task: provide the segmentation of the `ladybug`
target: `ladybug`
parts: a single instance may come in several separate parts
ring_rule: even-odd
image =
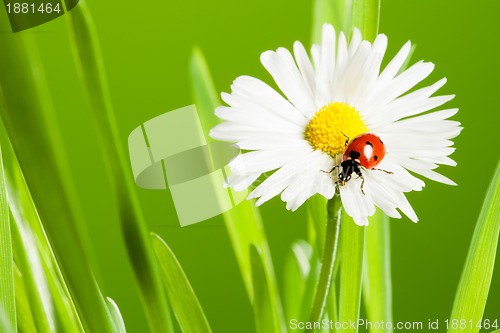
[[[386,149],[382,140],[376,135],[372,133],[364,133],[353,139],[351,143],[349,143],[349,139],[346,135],[346,148],[343,154],[341,164],[335,167],[332,171],[337,167],[341,170],[338,176],[337,184],[344,186],[351,178],[353,174],[362,179],[361,188],[362,193],[364,194],[363,188],[364,182],[364,178],[362,173],[362,169],[382,171],[389,174],[392,174],[392,172],[376,168],[386,155]]]

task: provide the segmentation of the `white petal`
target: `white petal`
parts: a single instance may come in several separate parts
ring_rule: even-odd
[[[286,149],[255,151],[254,151],[239,155],[230,162],[229,166],[233,172],[240,174],[247,174],[262,173],[274,170],[281,167],[290,161],[306,155],[310,150],[310,148],[295,149],[293,147]]]
[[[237,142],[236,146],[241,149],[246,150],[283,149],[287,149],[294,148],[301,149],[310,147],[310,144],[301,137],[292,135],[291,136],[283,135],[271,134],[269,135],[257,136],[250,138]]]
[[[364,224],[367,217],[372,216],[375,212],[375,207],[372,200],[370,196],[363,194],[361,190],[361,179],[351,179],[346,185],[340,188],[340,193],[343,205],[345,210],[347,214],[353,218],[357,224],[362,225],[367,225]]]
[[[306,170],[296,175],[287,188],[282,192],[281,197],[283,201],[287,202],[287,209],[294,211],[296,209],[305,202],[308,198],[317,193],[322,193],[328,200],[333,196],[335,191],[334,182],[329,175],[321,171],[332,166],[332,159],[325,154],[315,150],[312,155]]]
[[[443,183],[448,185],[452,185],[456,186],[457,185],[455,182],[448,178],[432,170],[415,168],[408,168],[408,170],[412,171],[428,178],[435,181]]]
[[[402,67],[406,61],[410,53],[411,47],[411,43],[409,40],[400,50],[394,58],[388,64],[380,75],[378,80],[380,85],[384,85],[395,77]]]
[[[368,220],[367,216],[356,216],[354,217],[353,218],[354,222],[359,226],[368,226]]]
[[[363,84],[367,84],[363,81],[365,72],[362,69],[369,67],[367,63],[374,60],[369,57],[371,52],[371,46],[367,41],[363,41],[357,51],[349,62],[344,71],[342,76],[336,84],[333,93],[333,100],[338,101],[346,102],[354,106],[357,106],[357,99],[356,101],[357,92]]]
[[[290,161],[262,182],[253,192],[249,194],[248,199],[260,197],[256,204],[260,205],[283,191],[290,183],[295,176],[305,170],[307,163],[310,158],[304,157],[306,158],[297,159]]]
[[[348,60],[348,50],[347,41],[344,33],[340,31],[337,50],[337,54],[335,74],[335,82],[339,78],[341,74],[343,74],[344,69]]]
[[[311,48],[311,55],[313,62],[314,67],[316,72],[319,66],[321,50],[321,46],[316,44],[313,44]]]
[[[403,193],[398,193],[399,200],[399,204],[398,208],[412,221],[414,222],[418,222],[418,218],[412,207]]]
[[[216,109],[215,114],[220,118],[227,121],[244,126],[260,128],[263,123],[265,126],[278,127],[284,129],[288,129],[292,132],[302,132],[304,127],[305,126],[300,126],[264,109],[259,108],[259,106],[254,106],[252,110],[245,109],[237,107],[231,107],[221,106]]]
[[[278,86],[292,104],[304,115],[308,117],[312,116],[316,110],[312,93],[308,86],[304,81],[289,51],[281,47],[277,52],[269,51],[264,52],[261,56],[261,61],[264,66],[271,75]]]
[[[228,94],[222,93],[222,99],[231,106],[240,106],[252,110],[256,104],[257,105],[270,111],[276,113],[280,116],[294,123],[301,125],[307,122],[307,120],[294,106],[268,85],[260,80],[249,76],[240,76],[232,83],[232,93]]]
[[[353,56],[357,51],[362,41],[362,38],[360,30],[356,27],[355,26],[351,39],[348,50],[348,57],[350,58],[354,57]]]
[[[336,37],[334,28],[328,24],[324,24],[322,30],[321,54],[320,55],[319,65],[316,69],[316,103],[319,105],[324,105],[332,101],[331,90],[333,82],[335,67]]]
[[[296,41],[294,44],[294,55],[299,69],[304,80],[311,92],[315,90],[315,79],[314,70],[311,62],[304,47],[300,42]]]
[[[233,173],[232,174],[228,176],[227,180],[225,182],[225,187],[231,187],[237,192],[245,190],[260,177],[261,173],[257,173],[248,175],[240,175]]]
[[[428,76],[434,70],[434,64],[422,62],[418,62],[386,84],[378,84],[377,94],[373,98],[368,100],[375,108],[386,104],[408,91]]]

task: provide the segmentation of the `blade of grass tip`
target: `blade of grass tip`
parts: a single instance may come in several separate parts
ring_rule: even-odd
[[[146,313],[151,330],[155,332],[168,332],[173,330],[173,324],[169,308],[161,283],[160,272],[156,262],[145,222],[137,198],[130,168],[116,124],[100,49],[93,21],[85,1],[80,1],[78,5],[67,15],[69,24],[70,38],[73,46],[76,64],[92,105],[93,114],[96,121],[101,142],[104,149],[104,156],[109,167],[109,172],[113,188],[117,197],[121,227],[125,240],[125,244],[141,294]]]
[[[364,39],[373,42],[378,32],[379,23],[380,15],[380,0],[353,0],[353,15],[352,24],[353,28],[358,28],[361,32]]]
[[[339,304],[339,322],[357,322],[359,318],[361,302],[361,291],[363,267],[363,252],[365,240],[365,227],[357,226],[352,218],[344,212],[342,217],[343,221],[341,230],[340,241],[340,250],[342,255],[342,259],[340,263],[340,276],[339,281],[340,285]],[[348,329],[341,329],[340,332],[357,332],[358,328],[353,328],[349,325]]]
[[[391,276],[390,233],[389,218],[382,211],[377,210],[374,216],[369,219],[369,224],[366,228],[366,241],[364,253],[364,261],[365,271],[363,277],[363,292],[364,302],[367,314],[367,319],[371,322],[392,322],[392,293]],[[370,332],[393,332],[392,328],[377,329],[374,325]]]
[[[190,70],[192,78],[192,87],[194,100],[201,122],[205,128],[211,129],[219,123],[219,119],[214,114],[215,108],[221,104],[207,64],[202,52],[198,47],[195,47],[191,57]],[[208,142],[213,141],[213,139],[207,135],[206,138]]]
[[[162,280],[167,294],[180,327],[184,333],[208,333],[212,331],[202,308],[191,285],[188,280],[180,264],[174,254],[165,242],[156,233],[151,233],[151,237],[154,249],[162,274]]]
[[[500,163],[498,163],[493,179],[488,189],[476,226],[465,264],[456,294],[452,313],[450,319],[450,323],[454,320],[460,321],[464,319],[467,323],[471,322],[473,327],[468,328],[468,332],[479,332],[480,328],[476,324],[482,320],[487,300],[492,278],[500,231]],[[459,325],[455,328],[451,324],[448,333],[459,332],[463,332]]]
[[[13,255],[10,225],[10,215],[7,201],[7,197],[5,177],[3,160],[1,147],[0,150],[0,305],[4,312],[5,317],[11,327],[17,327],[16,318],[15,295],[14,278]]]
[[[404,71],[409,67],[412,57],[415,51],[417,46],[416,44],[412,44],[411,47],[410,51],[408,55],[408,56],[403,64],[400,69],[397,75],[401,74]]]
[[[260,214],[253,201],[245,200],[234,208],[223,213],[223,217],[234,252],[240,268],[247,293],[252,302],[254,293],[253,290],[250,252],[249,250],[252,244],[258,247],[262,254],[265,270],[269,283],[270,295],[273,295],[275,307],[276,316],[283,320],[284,316],[282,308],[272,261],[262,221]],[[210,129],[219,122],[214,113],[215,108],[220,105],[220,101],[218,97],[207,64],[200,49],[195,49],[191,57],[190,72],[192,78],[194,101],[195,99],[198,112],[207,142],[210,142],[211,138],[208,135]]]
[[[16,266],[15,268],[14,275],[16,299],[16,312],[18,320],[18,332],[37,332],[37,330],[31,309],[30,303],[30,299],[26,292],[26,288],[24,283],[22,274]]]
[[[343,31],[346,36],[350,36],[352,27],[352,4],[353,0],[314,0],[313,9],[312,43],[319,44],[321,40],[322,24],[327,23],[332,24],[337,31]]]
[[[253,243],[250,248],[250,256],[252,268],[253,290],[254,290],[253,305],[256,328],[256,332],[261,333],[267,333],[286,332],[286,328],[283,323],[280,317],[276,315],[273,293],[270,288],[270,282],[267,275],[262,251],[256,246]]]
[[[105,303],[93,274],[85,225],[70,179],[65,155],[45,79],[34,42],[28,32],[13,33],[0,33],[0,73],[0,114],[18,158],[49,238],[75,301],[85,327],[91,331],[107,333],[111,328]],[[0,10],[0,31],[11,31],[5,12]]]
[[[65,282],[40,220],[24,178],[12,148],[8,139],[1,135],[1,141],[6,143],[5,156],[10,162],[6,170],[6,176],[8,192],[8,202],[14,216],[18,217],[14,220],[25,223],[24,228],[33,234],[35,244],[39,253],[47,283],[56,313],[57,327],[66,332],[83,332],[83,327],[75,306]],[[1,130],[0,134],[5,134]]]
[[[108,309],[113,320],[114,326],[114,332],[117,333],[126,333],[126,329],[122,316],[118,307],[114,300],[109,297],[106,298]]]

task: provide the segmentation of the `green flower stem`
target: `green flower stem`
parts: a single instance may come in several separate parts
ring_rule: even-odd
[[[319,280],[315,295],[309,322],[316,322],[320,321],[324,310],[332,278],[333,269],[336,262],[336,258],[341,220],[341,208],[342,206],[339,194],[335,196],[327,202],[327,214],[326,237]],[[311,332],[314,331],[309,329],[304,332]]]

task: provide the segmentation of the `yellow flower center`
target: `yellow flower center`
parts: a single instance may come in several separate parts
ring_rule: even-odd
[[[322,151],[332,156],[344,152],[347,137],[351,140],[361,134],[369,132],[361,116],[356,109],[345,103],[336,102],[330,103],[324,106],[315,114],[306,127],[304,135],[314,149]]]

